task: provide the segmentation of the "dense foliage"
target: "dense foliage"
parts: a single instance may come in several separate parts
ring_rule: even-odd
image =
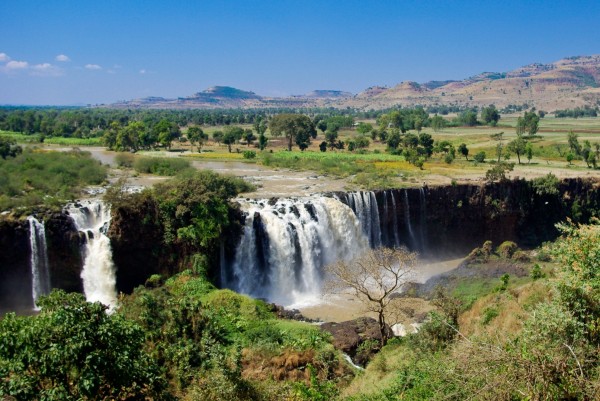
[[[38,302],[42,309],[41,313],[34,317],[18,317],[13,314],[6,315],[0,322],[0,397],[12,396],[20,400],[64,400],[87,399],[107,400],[111,399],[126,400],[142,400],[151,397],[161,398],[167,382],[162,378],[156,361],[143,349],[145,334],[140,326],[118,314],[110,315],[106,313],[106,307],[98,303],[87,303],[82,295],[55,291],[49,297],[41,298]]]
[[[469,320],[463,319],[448,320],[443,324],[433,315],[418,333],[387,346],[370,365],[366,373],[346,395],[348,400],[462,400],[466,399],[499,400],[529,399],[536,400],[580,399],[585,400],[599,399],[600,394],[599,343],[600,301],[600,225],[570,226],[562,225],[564,237],[552,247],[560,267],[554,279],[534,282],[520,287],[509,286],[506,276],[496,293],[483,298],[468,312]],[[448,308],[449,302],[444,301],[439,305]],[[444,331],[452,335],[439,337]],[[537,271],[537,281],[543,276]]]
[[[20,154],[0,160],[0,211],[17,206],[31,206],[40,204],[53,205],[60,205],[76,196],[81,188],[87,185],[99,185],[105,180],[107,172],[105,167],[91,157],[89,153],[75,150],[68,152],[48,152],[39,150],[35,149],[26,149]]]

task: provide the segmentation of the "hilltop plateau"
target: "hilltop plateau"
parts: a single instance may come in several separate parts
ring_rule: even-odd
[[[108,107],[129,108],[181,109],[198,108],[216,109],[221,108],[271,108],[294,107],[323,107],[369,109],[382,109],[398,106],[412,106],[453,105],[465,107],[484,106],[495,104],[499,109],[512,105],[525,105],[550,112],[561,109],[589,106],[594,107],[600,104],[600,55],[570,57],[548,64],[533,63],[508,72],[486,72],[461,80],[432,81],[424,83],[404,81],[393,87],[373,86],[357,94],[335,90],[315,90],[303,95],[297,95],[286,97],[265,97],[252,92],[225,86],[215,86],[190,96],[171,99],[156,96],[114,103]]]

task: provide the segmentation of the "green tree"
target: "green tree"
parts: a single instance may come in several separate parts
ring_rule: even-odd
[[[226,131],[223,135],[221,139],[221,140],[228,148],[228,152],[231,153],[232,145],[236,143],[237,139],[235,133],[231,131]]]
[[[176,123],[172,122],[167,119],[163,119],[154,126],[153,131],[158,140],[161,145],[169,149],[170,149],[173,141],[181,136],[180,128]]]
[[[500,115],[498,111],[495,106],[496,105],[490,105],[490,106],[483,108],[481,114],[481,118],[484,123],[495,127],[500,119]]]
[[[249,185],[240,180],[220,176],[208,170],[204,170],[191,175],[187,175],[173,179],[155,186],[154,191],[164,223],[165,241],[168,244],[175,242],[179,243],[186,249],[195,249],[199,247],[218,246],[215,242],[221,235],[225,227],[229,226],[229,200],[240,192],[251,189]]]
[[[216,131],[214,131],[212,135],[213,140],[218,144],[219,144],[222,142],[223,138],[224,135],[222,131],[218,130]]]
[[[4,378],[0,382],[0,394],[6,397],[13,396],[20,400],[55,400],[86,399],[106,400],[110,399],[131,400],[154,398],[159,399],[164,397],[165,381],[160,378],[158,365],[144,350],[144,333],[140,327],[117,313],[107,315],[105,306],[98,303],[88,303],[81,294],[55,291],[49,296],[38,299],[41,310],[39,316],[19,317],[8,313],[0,322],[0,375]]]
[[[469,150],[466,144],[465,143],[461,143],[458,148],[459,153],[465,157],[468,162],[468,158]]]
[[[526,133],[531,136],[535,135],[538,130],[540,117],[533,111],[529,112],[525,112],[523,117],[518,117],[516,128],[516,132],[518,135],[522,135]]]
[[[469,127],[478,125],[477,124],[477,114],[474,110],[469,110],[462,112],[458,117],[458,119],[459,123],[465,126],[469,126]]]
[[[355,130],[361,134],[367,134],[373,130],[373,128],[372,124],[361,122],[360,122]]]
[[[315,128],[311,120],[308,116],[299,114],[291,114],[285,113],[274,116],[269,123],[269,127],[272,135],[276,137],[283,136],[288,139],[288,151],[291,151],[294,140],[303,151],[306,148],[310,142],[310,138],[315,138],[317,133]]]
[[[202,147],[208,139],[208,135],[204,133],[200,127],[196,126],[193,126],[188,129],[187,133],[187,137],[193,149],[194,144],[198,143],[198,150],[200,151]]]
[[[481,151],[476,154],[475,154],[474,158],[475,162],[479,163],[483,163],[485,162],[486,154],[484,151]]]
[[[243,138],[247,143],[248,148],[256,138],[253,133],[252,130],[247,129],[244,131]]]
[[[438,132],[442,130],[446,127],[446,120],[442,117],[436,114],[435,116],[431,118],[431,126],[435,132]]]
[[[363,149],[368,148],[370,143],[369,139],[365,136],[364,135],[360,135],[354,139],[355,147],[355,149]]]
[[[325,133],[325,140],[329,146],[331,151],[332,150],[336,147],[336,145],[338,136],[338,132],[336,131],[327,130]]]
[[[500,160],[503,152],[504,146],[502,140],[503,142],[503,136],[504,132],[498,132],[500,133],[495,133],[490,135],[490,138],[498,142],[496,146],[496,148],[497,162],[500,163]]]
[[[433,154],[434,142],[434,141],[431,135],[423,132],[419,134],[418,139],[419,146],[421,147],[422,151],[422,153],[428,157],[429,157]]]
[[[518,159],[518,164],[521,164],[520,159],[521,155],[525,154],[527,147],[527,141],[521,136],[523,135],[517,135],[517,138],[510,142],[509,143],[507,147],[507,150],[516,154]]]
[[[525,153],[528,160],[528,164],[530,164],[531,160],[533,157],[533,147],[531,143],[529,142],[528,141],[525,149]]]
[[[131,121],[126,127],[119,129],[117,134],[115,146],[116,150],[125,151],[135,151],[139,150],[140,146],[140,139],[144,134],[146,127],[144,123],[140,121]]]
[[[253,127],[259,137],[265,134],[268,127],[266,118],[262,117],[258,117],[255,121],[253,125]]]
[[[514,169],[514,165],[511,163],[507,163],[501,162],[503,163],[497,163],[490,169],[486,173],[486,179],[491,182],[498,181],[503,181],[507,179],[506,174]]]
[[[581,153],[581,146],[579,143],[578,139],[578,135],[571,130],[570,130],[567,137],[568,145],[570,149],[574,154],[579,156]]]
[[[259,134],[258,141],[259,148],[261,151],[264,150],[267,146],[268,140],[266,136],[265,136],[263,132],[260,136]]]
[[[17,155],[22,153],[22,148],[18,145],[15,140],[7,137],[0,136],[0,158],[5,159],[8,157],[16,157]]]

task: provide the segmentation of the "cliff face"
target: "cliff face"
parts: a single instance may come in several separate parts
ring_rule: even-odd
[[[17,219],[9,217],[0,219],[0,309],[13,310],[29,309],[33,308],[32,288],[30,230],[28,222],[24,219]],[[48,257],[50,272],[51,287],[80,292],[83,290],[80,275],[82,265],[80,247],[81,241],[70,217],[62,213],[45,213],[41,212],[35,217],[44,222],[48,251]]]
[[[480,186],[464,185],[381,191],[376,192],[382,229],[382,240],[385,245],[393,244],[393,225],[399,224],[398,234],[406,245],[420,252],[463,254],[480,245],[487,239],[497,244],[507,240],[516,242],[522,246],[535,246],[555,238],[558,234],[555,224],[569,217],[578,222],[588,222],[594,210],[600,210],[600,183],[578,179],[561,181],[557,194],[538,194],[530,182],[523,180],[509,181]],[[390,200],[393,192],[395,202],[395,210]],[[412,228],[412,240],[408,227]],[[409,208],[404,204],[407,197]]]
[[[558,234],[554,224],[569,217],[577,222],[587,222],[592,215],[600,210],[600,182],[572,179],[561,182],[557,194],[537,193],[531,182],[521,180],[483,185],[464,185],[387,190],[375,192],[379,215],[382,244],[389,246],[400,243],[423,254],[438,255],[445,254],[464,255],[488,239],[497,244],[510,239],[522,246],[534,246],[555,238]],[[199,250],[186,249],[175,244],[165,245],[158,207],[152,198],[146,197],[114,209],[108,236],[111,240],[113,260],[117,268],[117,289],[121,292],[131,292],[135,287],[144,283],[149,276],[156,273],[168,276],[190,266],[190,256]],[[0,220],[0,308],[6,310],[32,308],[29,226],[26,220],[3,216]],[[63,213],[41,213],[38,217],[45,225],[52,287],[72,291],[82,292],[81,270],[83,265],[81,251],[83,241],[69,216]],[[221,242],[203,251],[211,268],[208,273],[215,284],[220,282],[220,261],[232,258],[240,238],[244,217],[238,208],[232,207],[229,218],[234,223],[223,233]]]
[[[32,301],[30,260],[31,254],[29,242],[29,230],[27,221],[22,220],[0,219],[0,309],[13,310],[23,308],[29,308],[33,307]]]

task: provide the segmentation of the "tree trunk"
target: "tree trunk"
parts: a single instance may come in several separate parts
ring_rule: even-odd
[[[292,149],[292,140],[293,138],[290,134],[288,142],[288,151],[291,151]]]
[[[378,314],[378,318],[379,326],[381,337],[381,343],[382,347],[386,345],[387,343],[388,337],[386,328],[385,319],[383,311],[379,311]]]

